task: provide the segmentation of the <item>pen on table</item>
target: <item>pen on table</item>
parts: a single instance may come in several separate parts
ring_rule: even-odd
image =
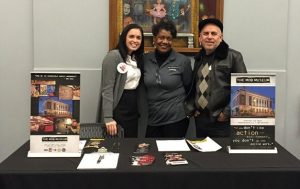
[[[103,158],[104,160],[104,155],[100,155],[97,161],[97,165],[98,164],[100,163]]]

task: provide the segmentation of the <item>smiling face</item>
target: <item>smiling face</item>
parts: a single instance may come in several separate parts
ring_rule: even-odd
[[[164,30],[166,29],[162,29],[158,32],[157,36],[154,36],[153,41],[156,48],[156,50],[157,50],[162,53],[165,53],[171,50],[172,46],[172,42],[173,38],[170,31]]]
[[[140,30],[141,29],[134,28],[130,30],[129,31],[126,36],[126,46],[128,50],[128,54],[131,55],[134,51],[138,50],[141,45],[142,39],[142,34]]]
[[[202,30],[200,33],[199,37],[199,41],[203,49],[204,48],[206,52],[206,54],[210,54],[215,51],[215,50],[220,44],[222,42],[223,36],[221,31],[220,28],[213,24],[207,24]]]

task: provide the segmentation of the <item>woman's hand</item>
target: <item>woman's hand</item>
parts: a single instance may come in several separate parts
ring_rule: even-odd
[[[117,133],[117,125],[116,121],[112,121],[105,124],[106,125],[107,133],[110,135],[116,135]]]

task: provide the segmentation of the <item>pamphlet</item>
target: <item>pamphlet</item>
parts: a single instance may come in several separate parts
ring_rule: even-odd
[[[167,165],[183,165],[188,164],[188,161],[184,158],[182,154],[178,153],[166,153],[165,156],[165,160]]]
[[[98,152],[99,148],[100,150],[100,145],[103,140],[104,142],[104,139],[89,139],[87,143],[84,147],[83,149],[83,153],[89,153]]]
[[[119,153],[91,153],[89,154],[84,154],[83,158],[82,159],[77,168],[78,169],[113,169],[117,168]]]
[[[144,166],[153,164],[153,163],[155,159],[156,158],[152,155],[147,154],[145,155],[137,155],[131,156],[131,165],[134,166]]]
[[[200,140],[186,140],[193,148],[199,151],[204,152],[213,152],[218,150],[222,148],[222,147],[209,137],[204,138],[206,139]]]
[[[142,143],[138,144],[134,153],[139,154],[145,154],[149,152],[150,144],[146,143]]]

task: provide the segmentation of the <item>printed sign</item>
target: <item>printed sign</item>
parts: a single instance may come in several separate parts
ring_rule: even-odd
[[[274,74],[249,74],[232,74],[231,79],[231,145],[231,149],[275,149],[275,78]]]
[[[29,157],[60,157],[80,156],[79,149],[79,138],[80,122],[79,118],[80,98],[80,73],[39,73],[31,72],[31,103],[30,128],[30,151],[28,154]]]

